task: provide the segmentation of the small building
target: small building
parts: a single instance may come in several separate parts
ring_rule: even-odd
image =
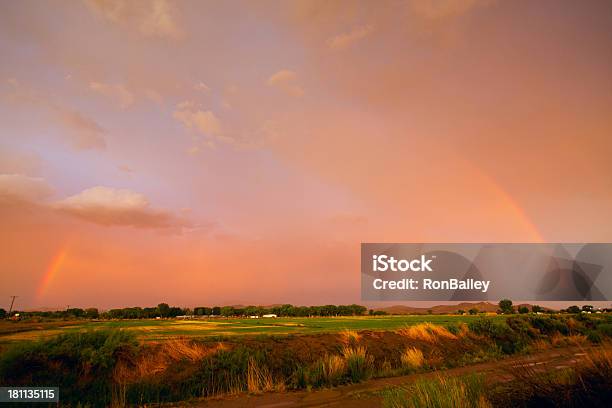
[[[261,317],[266,318],[276,318],[279,317],[275,314],[265,314]]]

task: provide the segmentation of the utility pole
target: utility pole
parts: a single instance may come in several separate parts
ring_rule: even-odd
[[[15,299],[19,296],[13,295],[11,297],[12,299],[10,307],[8,314],[10,316],[11,313],[13,308],[14,303]]]

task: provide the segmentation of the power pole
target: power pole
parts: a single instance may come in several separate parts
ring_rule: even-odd
[[[15,299],[19,296],[13,295],[11,297],[12,299],[10,307],[8,314],[10,316],[11,313],[13,308],[14,303]]]

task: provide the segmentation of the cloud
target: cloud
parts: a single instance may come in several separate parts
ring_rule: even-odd
[[[126,165],[120,165],[116,168],[121,171],[130,174],[131,174],[135,171],[132,168]]]
[[[158,104],[162,104],[163,102],[163,98],[161,94],[157,91],[152,89],[145,89],[144,92],[145,97],[154,102]]]
[[[66,128],[69,132],[62,135],[75,149],[104,149],[106,146],[105,136],[106,131],[93,119],[80,112],[69,107],[59,102],[47,93],[42,93],[32,87],[22,83],[14,78],[7,81],[11,88],[11,92],[8,95],[11,100],[15,102],[39,107],[50,113],[52,117]]]
[[[69,138],[73,146],[78,149],[104,149],[106,146],[104,135],[106,132],[97,122],[77,111],[65,109],[58,109],[58,116],[63,124],[71,131]]]
[[[38,202],[48,197],[53,193],[53,189],[41,178],[28,176],[20,174],[0,174],[0,199],[12,201],[17,201]]]
[[[199,109],[195,103],[188,101],[186,101],[178,104],[173,116],[177,120],[189,129],[195,129],[208,136],[213,136],[220,137],[222,133],[220,121],[212,111],[206,111]]]
[[[96,13],[112,23],[120,25],[127,28],[134,28],[141,34],[147,37],[170,38],[179,38],[184,34],[178,23],[179,15],[178,10],[171,3],[166,0],[90,0],[88,3],[91,9]]]
[[[118,189],[102,186],[97,186],[86,190],[55,203],[53,207],[64,213],[74,216],[83,220],[106,226],[130,226],[138,228],[181,228],[187,226],[186,221],[179,218],[169,211],[155,209],[151,208],[148,200],[144,195],[124,189]]]
[[[194,87],[195,90],[198,91],[205,93],[209,91],[210,89],[205,83],[201,82],[198,82]]]
[[[329,48],[334,49],[342,49],[346,48],[359,41],[363,39],[373,32],[374,28],[372,25],[367,25],[354,28],[351,32],[339,34],[327,40],[327,44]]]
[[[19,151],[4,145],[0,145],[0,174],[28,174],[32,175],[39,174],[41,170],[43,162],[39,155],[31,152],[25,152]]]
[[[97,82],[91,82],[88,87],[93,91],[110,99],[119,104],[120,107],[124,109],[132,105],[135,99],[133,94],[124,86],[119,84],[108,84]]]
[[[294,71],[288,70],[280,70],[274,74],[268,79],[267,84],[271,86],[275,87],[281,90],[289,95],[296,97],[301,97],[304,93],[303,89],[297,82],[297,75]]]

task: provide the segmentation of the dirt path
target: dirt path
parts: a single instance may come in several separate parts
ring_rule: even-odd
[[[478,364],[446,370],[398,377],[375,379],[363,383],[309,392],[301,391],[282,393],[271,393],[259,395],[242,394],[237,396],[203,400],[182,405],[182,406],[214,408],[248,408],[252,407],[265,408],[322,407],[381,407],[381,399],[374,393],[390,386],[406,385],[420,378],[430,378],[440,373],[450,376],[460,376],[472,373],[478,373],[486,375],[486,380],[492,383],[507,381],[512,377],[507,373],[508,369],[518,365],[528,365],[543,371],[559,369],[573,366],[585,357],[587,349],[576,347],[563,348],[547,350],[533,355],[511,357],[503,360]]]

